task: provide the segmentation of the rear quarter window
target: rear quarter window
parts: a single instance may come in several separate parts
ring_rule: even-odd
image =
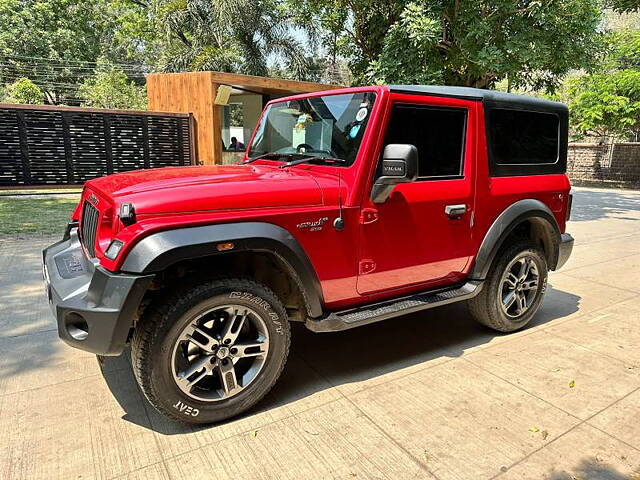
[[[566,168],[566,146],[562,148],[566,141],[563,137],[560,118],[558,114],[551,112],[544,112],[503,108],[492,108],[487,114],[487,128],[491,169],[492,176],[529,175],[557,173],[563,173]]]
[[[494,158],[497,163],[502,165],[515,164],[553,164],[558,161],[559,139],[559,119],[557,114],[536,112],[499,109],[493,109],[490,113],[490,124]]]

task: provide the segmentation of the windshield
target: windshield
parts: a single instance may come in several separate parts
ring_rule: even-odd
[[[322,162],[322,157],[330,157],[344,160],[343,166],[351,165],[355,159],[375,100],[375,94],[371,92],[330,95],[275,103],[268,107],[258,128],[249,150],[249,157],[255,157],[269,153],[282,154],[300,154],[318,157],[317,161]]]

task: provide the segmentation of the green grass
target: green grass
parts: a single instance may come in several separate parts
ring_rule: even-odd
[[[71,195],[63,197],[39,197],[35,198],[25,197],[0,197],[0,235],[6,236],[53,235],[58,234],[62,235],[65,227],[71,215],[79,200],[79,196]]]

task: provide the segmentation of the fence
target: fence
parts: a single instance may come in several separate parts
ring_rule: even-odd
[[[604,144],[587,143],[583,144],[569,144],[567,164],[567,171],[573,185],[594,186],[604,186],[634,188],[640,188],[640,143],[626,143]]]
[[[193,128],[191,115],[185,114],[107,110],[82,108],[0,104],[0,186],[63,184],[80,184],[92,178],[113,173],[145,168],[187,165],[194,163]]]

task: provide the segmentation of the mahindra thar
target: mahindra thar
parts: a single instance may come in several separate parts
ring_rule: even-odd
[[[289,354],[291,322],[301,322],[313,332],[335,332],[455,302],[466,301],[473,319],[503,333],[523,328],[535,315],[544,297],[548,272],[562,267],[571,253],[574,239],[564,231],[571,207],[570,183],[566,175],[568,115],[566,105],[541,99],[460,87],[412,86],[377,86],[343,89],[282,98],[267,103],[241,164],[168,168],[122,173],[88,181],[62,240],[43,250],[43,269],[47,292],[61,338],[71,346],[101,355],[119,355],[130,343],[133,372],[148,401],[165,416],[191,423],[217,422],[247,410],[262,398],[279,378]]]

